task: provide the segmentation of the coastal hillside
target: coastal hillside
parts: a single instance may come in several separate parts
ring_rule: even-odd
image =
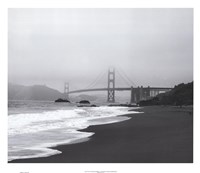
[[[193,105],[193,82],[191,82],[186,84],[182,83],[174,87],[171,91],[157,95],[157,96],[149,100],[144,101],[140,101],[139,104],[140,106],[157,105],[174,105],[178,106],[187,105]]]
[[[14,84],[9,83],[8,86],[8,100],[28,100],[53,101],[58,99],[59,98],[64,98],[64,97],[63,93],[62,93],[57,90],[51,88],[44,85],[38,85],[26,86]],[[104,97],[100,97],[100,95],[96,96],[92,95],[81,94],[79,95],[70,95],[70,101],[72,101],[76,102],[82,100],[88,100],[93,102],[94,101],[98,102],[105,101],[105,99]]]
[[[64,95],[60,92],[54,89],[48,87],[44,85],[39,85],[27,86],[12,84],[9,83],[8,86],[8,100],[54,100],[59,98],[63,96]]]

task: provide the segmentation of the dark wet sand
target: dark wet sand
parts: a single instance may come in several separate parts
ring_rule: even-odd
[[[16,163],[193,163],[193,117],[192,108],[179,108],[173,107],[152,106],[142,108],[143,114],[139,114],[127,115],[132,117],[131,119],[126,121],[112,124],[104,125],[92,126],[82,131],[95,132],[89,141],[81,143],[59,146],[55,149],[62,151],[62,154],[41,158],[15,160],[11,162]]]

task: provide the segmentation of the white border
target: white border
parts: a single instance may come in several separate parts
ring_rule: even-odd
[[[98,170],[99,171],[116,171],[119,173],[148,172],[158,173],[179,172],[187,172],[193,173],[200,172],[200,148],[200,124],[199,103],[198,99],[200,98],[200,79],[198,75],[199,74],[200,64],[199,60],[200,56],[200,5],[199,0],[142,0],[134,1],[124,0],[122,1],[116,0],[55,0],[9,0],[5,2],[0,1],[0,72],[0,117],[1,115],[0,124],[0,172],[11,173],[19,173],[23,172],[40,173],[46,172],[51,173],[59,172],[60,173],[83,173],[86,171]],[[7,28],[7,8],[194,8],[194,67],[195,95],[194,116],[194,164],[8,164],[7,161]]]

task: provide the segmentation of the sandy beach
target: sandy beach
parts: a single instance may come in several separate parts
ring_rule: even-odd
[[[155,106],[148,106],[150,107],[145,107],[140,110],[145,113],[128,115],[132,119],[125,121],[112,124],[92,126],[82,131],[95,132],[95,134],[86,142],[68,145],[63,145],[55,148],[63,153],[49,157],[29,159],[14,160],[10,163],[193,163],[193,115],[192,108],[187,108]]]

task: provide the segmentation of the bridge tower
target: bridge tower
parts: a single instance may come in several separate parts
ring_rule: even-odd
[[[113,68],[109,68],[108,73],[108,89],[107,102],[110,103],[114,103],[115,101],[115,69]]]
[[[69,83],[65,82],[64,85],[64,95],[65,99],[69,99],[69,93],[68,95],[69,91]]]
[[[136,100],[136,89],[133,88],[133,86],[131,86],[131,95],[130,104],[138,102]]]

